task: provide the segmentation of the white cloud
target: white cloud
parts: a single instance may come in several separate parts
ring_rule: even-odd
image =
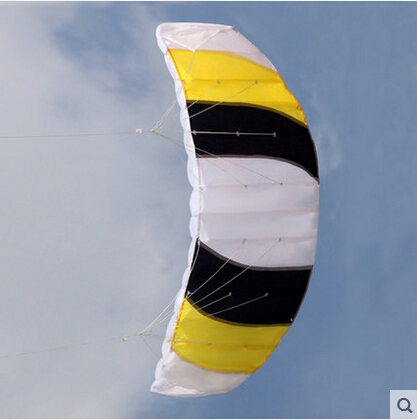
[[[334,170],[338,168],[342,161],[342,157],[340,149],[339,140],[334,128],[329,122],[329,121],[323,118],[322,120],[312,125],[311,130],[316,145],[321,172],[326,173],[331,170]]]
[[[108,136],[80,138],[0,139],[0,234],[1,240],[0,355],[25,352],[69,344],[103,340],[135,332],[146,326],[163,308],[179,287],[188,245],[188,187],[184,168],[174,147],[158,138],[144,134],[140,136]],[[75,33],[85,29],[79,18],[84,6],[75,4],[44,5],[14,4],[2,6],[0,16],[1,58],[0,135],[24,135],[130,131],[139,126],[150,127],[173,99],[173,86],[155,41],[154,32],[158,22],[146,7],[133,5],[125,11],[126,17],[122,27],[124,40],[138,47],[125,54],[108,53],[103,65],[106,42],[104,35],[96,34],[104,44],[103,50],[98,46],[87,67],[83,58],[64,50],[65,32],[58,41],[55,33],[63,29]],[[1,417],[124,417],[134,412],[125,403],[136,394],[138,406],[146,401],[156,359],[140,339],[125,342],[115,341],[26,356],[1,359],[0,411]],[[126,79],[132,83],[132,93],[125,89]],[[151,344],[159,353],[159,344]]]
[[[342,158],[340,141],[338,136],[337,129],[331,120],[332,113],[320,99],[320,95],[318,94],[316,89],[310,87],[312,95],[310,105],[315,112],[315,117],[310,125],[310,130],[316,146],[319,162],[320,174],[322,175],[338,168],[342,162]]]

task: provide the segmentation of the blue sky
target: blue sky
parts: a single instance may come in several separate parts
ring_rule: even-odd
[[[255,375],[230,394],[196,399],[174,399],[148,393],[160,344],[151,340],[152,352],[138,337],[124,342],[110,339],[139,331],[155,318],[178,290],[188,257],[189,187],[181,148],[148,134],[66,138],[0,139],[0,251],[2,262],[0,269],[0,357],[90,341],[96,344],[23,356],[0,358],[2,377],[0,388],[0,417],[87,418],[378,418],[389,417],[389,389],[417,389],[416,275],[417,205],[417,3],[274,2],[58,3],[1,3],[0,8],[1,67],[0,136],[122,132],[153,126],[174,98],[173,84],[155,40],[155,27],[163,21],[195,21],[233,24],[273,62],[304,109],[318,151],[321,179],[320,223],[316,263],[306,298],[293,327],[270,359]]]

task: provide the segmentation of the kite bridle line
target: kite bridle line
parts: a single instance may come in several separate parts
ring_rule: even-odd
[[[0,139],[38,139],[57,138],[92,137],[97,137],[125,135],[130,135],[134,134],[150,132],[150,130],[136,129],[131,131],[109,132],[99,132],[81,133],[59,134],[30,135],[0,135]]]
[[[176,295],[170,303],[152,323],[142,331],[133,335],[139,335],[144,341],[146,337],[156,336],[153,336],[152,331],[163,324],[174,315],[174,310],[167,311],[175,301],[178,295]],[[256,262],[260,261],[265,256],[283,239],[279,238],[261,254],[253,264],[246,266],[242,266],[242,270],[231,278],[215,289],[198,300],[194,305],[197,305],[211,295],[217,292],[241,276],[248,270],[254,267]],[[220,268],[216,270],[214,274],[209,277],[204,283],[191,293],[188,293],[181,298],[186,299],[191,298],[196,292],[205,286],[229,263],[246,241],[243,239],[239,246],[229,258],[224,262]],[[243,306],[249,305],[254,302],[268,297],[268,291],[259,296],[247,300],[247,301],[232,305],[210,314],[211,317]],[[202,310],[212,305],[232,296],[232,292],[228,292],[228,293],[211,302],[199,307]],[[181,325],[196,321],[195,319],[189,320],[181,321]],[[163,337],[168,341],[172,341],[174,337]],[[200,245],[199,241],[197,244],[197,252],[198,252]],[[197,258],[195,257],[192,267],[193,268]],[[220,344],[228,345],[227,343],[215,343]],[[193,342],[195,340],[188,340],[189,342]],[[205,342],[207,344],[213,344],[210,342]]]
[[[216,159],[210,159],[210,163],[216,166],[246,187],[244,183],[225,169],[214,163],[220,157],[200,148],[186,144],[166,134],[183,133],[185,131],[164,130],[163,127],[178,101],[175,99],[154,126],[150,129],[137,128],[129,131],[107,132],[97,132],[62,134],[28,135],[0,135],[0,139],[50,139],[98,137],[152,133],[183,147],[188,151],[195,152],[197,156],[201,153]],[[68,349],[120,340],[124,342],[135,336],[139,336],[156,356],[154,351],[145,340],[149,337],[158,338],[162,337],[152,333],[155,329],[164,324],[173,315],[174,311],[170,310],[177,296],[175,296],[165,308],[146,328],[139,332],[107,339],[66,345],[26,352],[0,355],[0,359],[25,356]],[[266,136],[277,137],[276,132],[264,133],[221,131],[223,132],[201,131],[194,130],[187,133],[195,135],[202,134],[237,136]],[[257,79],[238,92],[221,101],[213,104],[207,108],[189,116],[190,119],[210,110],[218,106],[258,84]],[[245,241],[244,239],[233,255],[208,279],[196,290],[185,297],[190,297],[216,276],[231,260]],[[274,183],[283,183],[239,164],[235,161],[222,156],[221,159],[254,173]],[[246,266],[236,275],[221,286],[200,299],[197,303],[202,301],[240,276],[253,266]],[[246,305],[263,298],[267,297],[268,293],[260,296],[211,314],[213,315]],[[221,83],[218,79],[206,92],[187,106],[188,111]],[[202,309],[231,296],[231,292],[201,307]],[[193,63],[195,55],[195,50],[182,84],[185,85]],[[274,247],[276,243],[257,259],[259,260]],[[195,259],[190,270],[194,269]],[[181,111],[173,115],[177,117]]]

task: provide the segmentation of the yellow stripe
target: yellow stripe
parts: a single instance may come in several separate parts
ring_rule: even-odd
[[[171,345],[172,350],[176,352],[180,358],[205,369],[218,372],[251,374],[264,364],[290,326],[286,325],[260,326],[248,326],[237,324],[226,323],[207,316],[193,307],[188,300],[184,299]]]
[[[183,83],[186,99],[190,101],[199,100],[213,102],[248,104],[274,110],[291,118],[307,127],[307,122],[302,108],[291,92],[287,89],[283,80],[277,72],[248,59],[233,53],[218,51],[198,50],[194,53],[188,50],[172,49],[169,52],[174,63],[178,74]]]

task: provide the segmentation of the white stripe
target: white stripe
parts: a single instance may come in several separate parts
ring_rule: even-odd
[[[271,69],[276,70],[272,63],[263,55],[261,51],[235,29],[231,26],[224,25],[197,23],[164,23],[157,27],[157,38],[163,46],[163,51],[167,49],[186,49],[192,51],[200,49],[215,51],[227,51],[239,55]]]

